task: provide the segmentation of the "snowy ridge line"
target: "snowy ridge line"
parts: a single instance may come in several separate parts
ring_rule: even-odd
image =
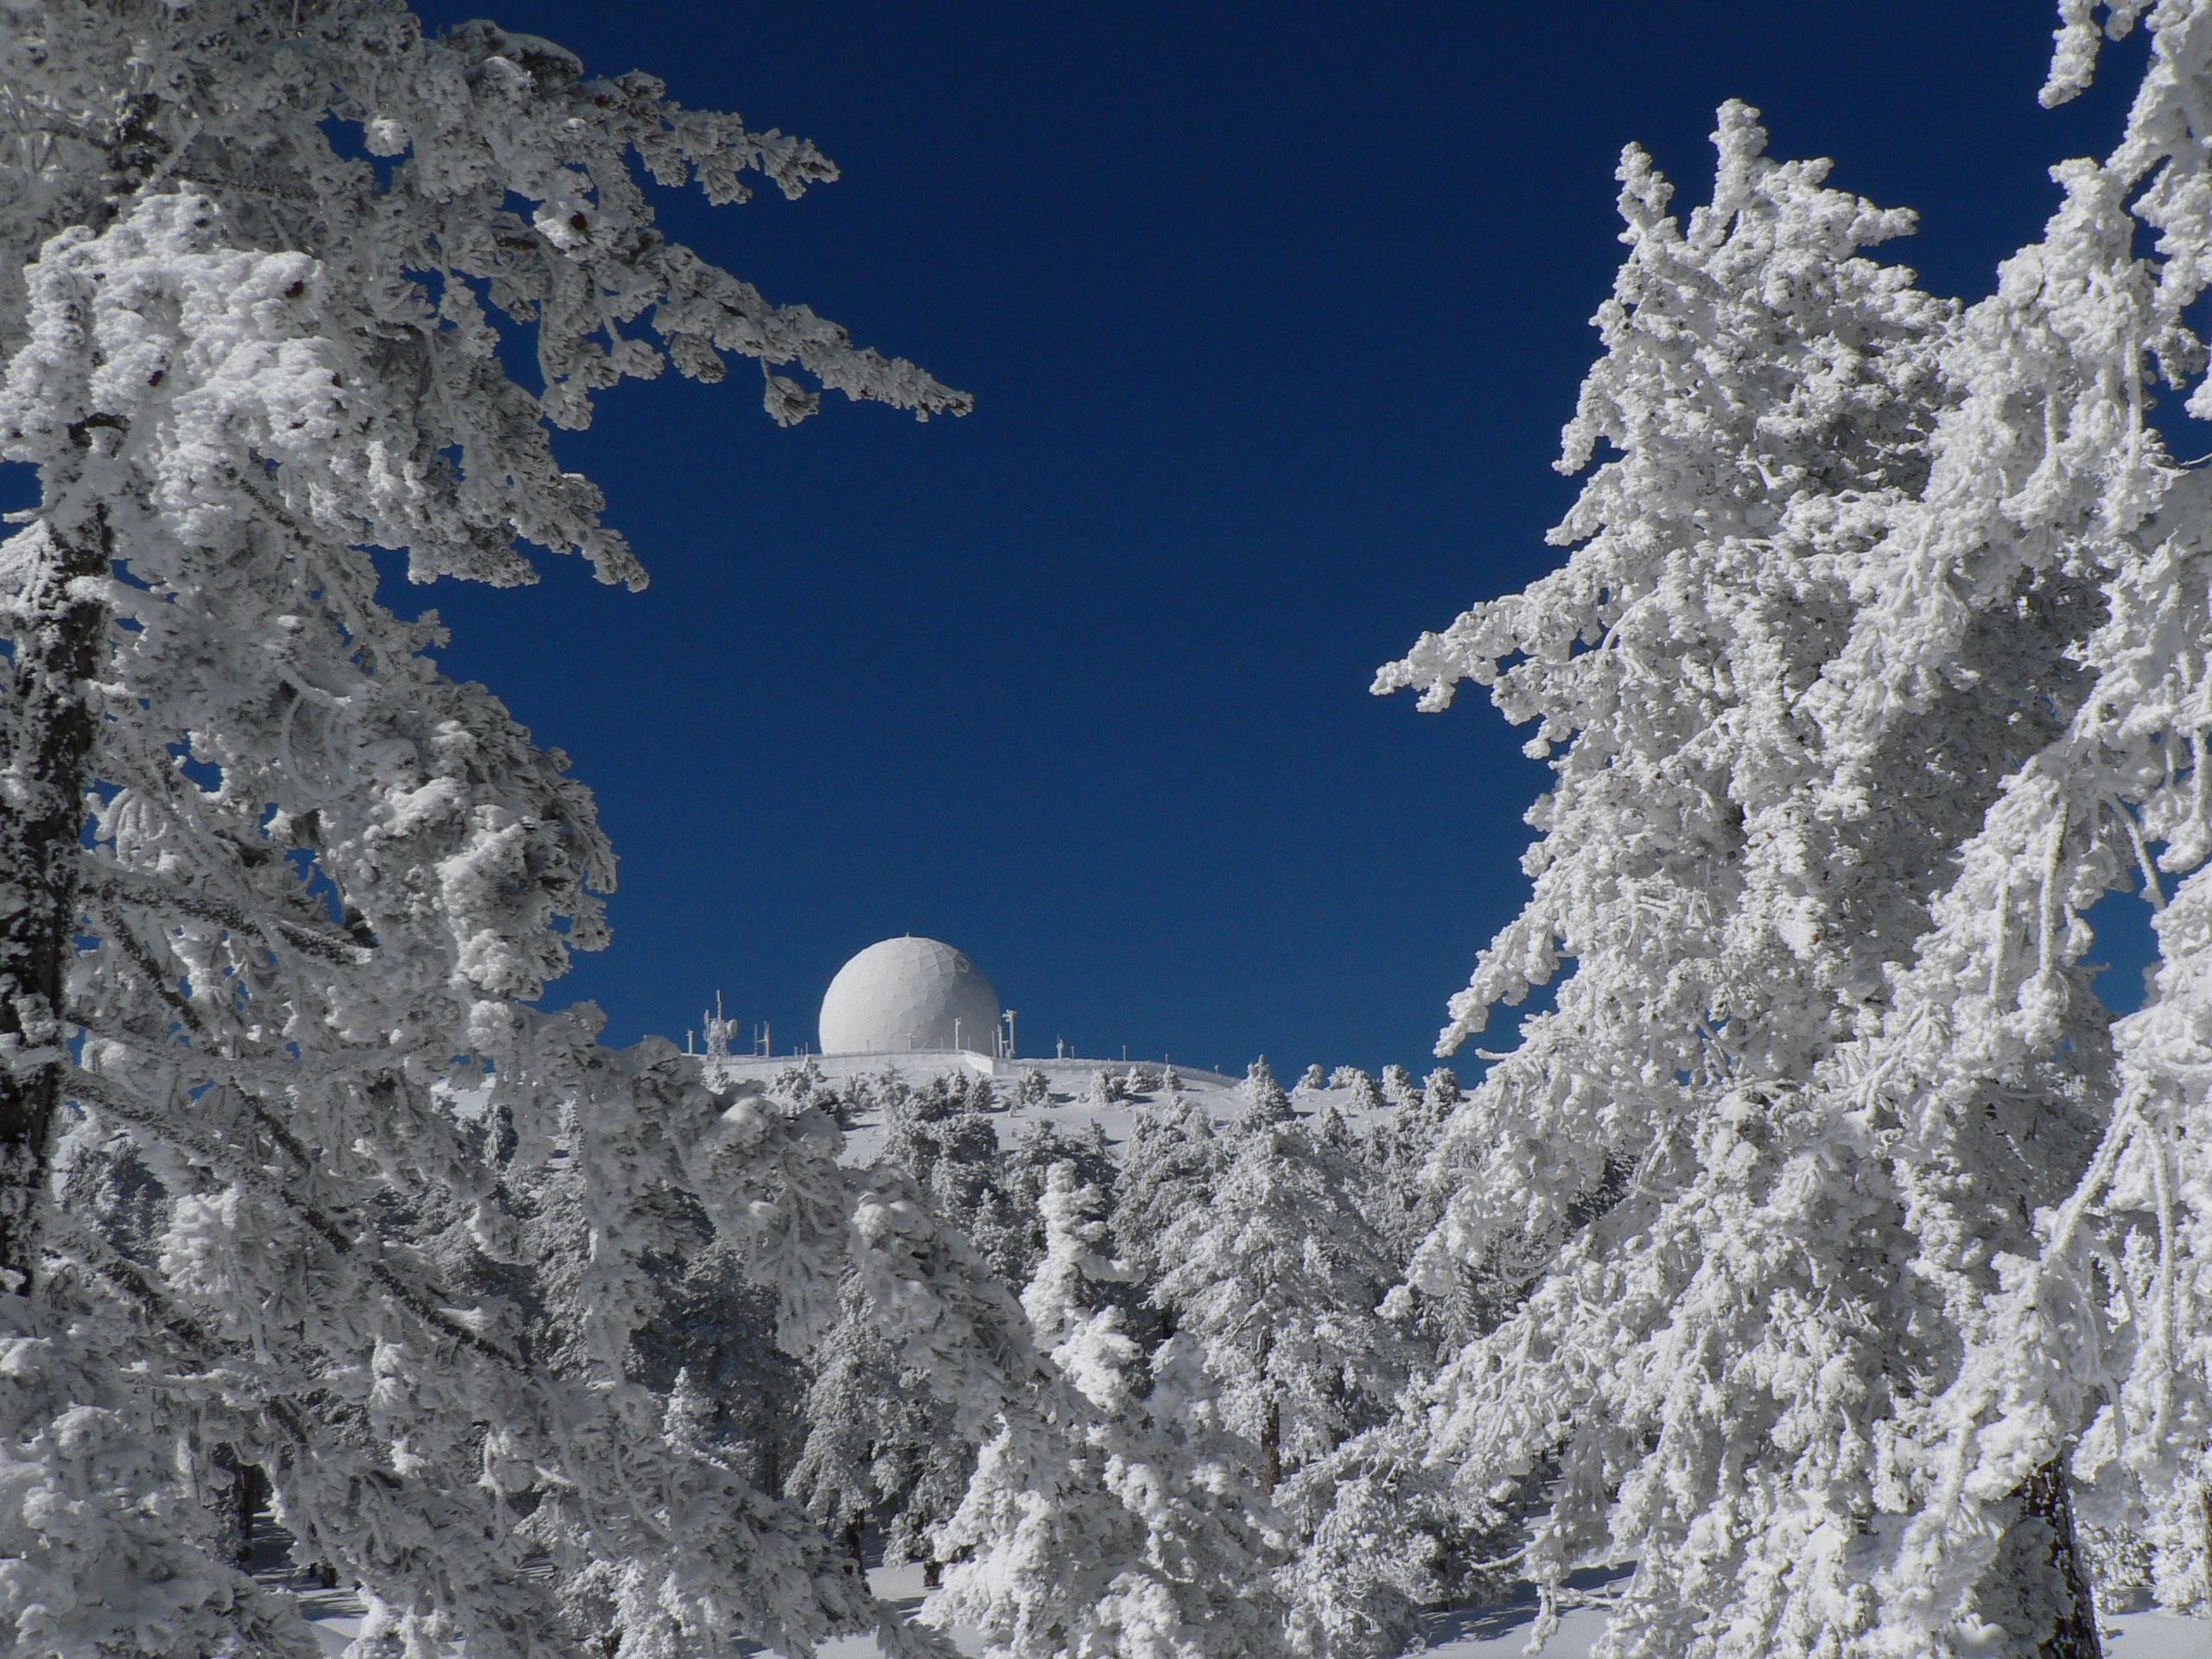
[[[721,1077],[767,1078],[792,1067],[814,1064],[826,1078],[877,1074],[887,1066],[904,1076],[909,1070],[928,1076],[957,1065],[977,1077],[1014,1079],[1033,1070],[1048,1077],[1073,1077],[1086,1082],[1097,1071],[1120,1076],[1139,1070],[1156,1075],[1170,1065],[1185,1085],[1211,1090],[1232,1090],[1242,1085],[1242,1077],[1176,1062],[1051,1057],[1005,1058],[965,1050],[944,1049],[847,1054],[693,1056],[709,1063]]]

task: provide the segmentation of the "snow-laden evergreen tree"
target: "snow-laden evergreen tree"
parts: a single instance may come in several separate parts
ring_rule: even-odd
[[[941,1562],[929,1549],[929,1536],[954,1510],[968,1483],[990,1408],[963,1415],[926,1366],[900,1356],[875,1330],[881,1315],[856,1281],[846,1287],[808,1395],[806,1441],[786,1491],[814,1516],[851,1539],[869,1526],[883,1530],[887,1561],[924,1560],[932,1584]],[[1021,1283],[1030,1228],[1008,1196],[988,1081],[958,1073],[937,1075],[916,1090],[887,1072],[875,1090],[890,1131],[874,1173],[971,1250],[976,1264],[1012,1296]]]
[[[1449,1160],[1440,1159],[1445,1131],[1462,1097],[1454,1071],[1439,1067],[1416,1092],[1402,1094],[1396,1106],[1368,1120],[1364,1132],[1351,1142],[1364,1177],[1364,1210],[1402,1275],[1443,1217],[1454,1173]],[[1425,1263],[1425,1294],[1399,1308],[1409,1332],[1433,1350],[1454,1349],[1492,1322],[1495,1311],[1516,1303],[1534,1268],[1520,1259],[1517,1239],[1493,1242],[1478,1262],[1433,1257]],[[1365,1098],[1377,1108],[1381,1100],[1371,1082],[1362,1077]]]
[[[1385,1066],[1381,1079],[1379,1091],[1386,1103],[1394,1109],[1402,1109],[1418,1098],[1419,1090],[1404,1065],[1393,1063]]]
[[[1287,1607],[1288,1650],[1304,1659],[1389,1659],[1422,1645],[1418,1617],[1424,1611],[1469,1603],[1480,1605],[1510,1599],[1516,1573],[1526,1503],[1469,1503],[1446,1467],[1427,1457],[1424,1439],[1412,1422],[1397,1422],[1365,1431],[1294,1472],[1275,1495],[1277,1510],[1294,1547],[1274,1576]]]
[[[1135,1115],[1122,1150],[1110,1225],[1118,1255],[1130,1263],[1148,1288],[1165,1270],[1161,1248],[1166,1234],[1179,1218],[1207,1204],[1227,1149],[1203,1107],[1170,1093],[1165,1099],[1147,1105]]]
[[[1503,1245],[1536,1266],[1525,1302],[1465,1352],[1433,1389],[1434,1447],[1478,1493],[1559,1462],[1559,1478],[1524,1560],[1540,1583],[1591,1557],[1638,1560],[1604,1650],[1711,1654],[2078,1650],[2094,1640],[2056,1435],[1990,1471],[1962,1516],[1946,1491],[1938,1415],[2037,1210],[2063,1198],[2093,1155],[2109,1048],[2070,918],[2115,874],[2124,823],[2063,809],[2044,769],[2094,694],[2082,658],[2106,608],[2089,544],[2139,520],[2157,439],[2126,411],[2125,378],[2085,365],[2074,346],[2191,355],[2178,330],[2107,333],[2138,289],[2116,195],[2077,166],[2048,242],[2008,267],[1999,296],[1964,317],[1859,251],[1910,223],[1823,186],[1826,166],[1771,162],[1749,110],[1723,109],[1714,203],[1679,225],[1649,161],[1631,149],[1620,172],[1630,256],[1599,322],[1607,346],[1565,435],[1570,472],[1613,445],[1555,538],[1576,549],[1561,570],[1425,639],[1377,687],[1420,686],[1430,708],[1473,678],[1551,753],[1558,782],[1533,811],[1532,902],[1486,950],[1439,1047],[1445,1052],[1573,958],[1553,1013],[1531,1018],[1454,1119],[1440,1158],[1467,1172],[1414,1273],[1427,1287]]]
[[[981,1456],[974,1482],[939,1543],[961,1558],[925,1611],[931,1623],[980,1630],[997,1653],[1020,1659],[1250,1659],[1281,1650],[1284,1614],[1270,1578],[1282,1557],[1265,1493],[1251,1480],[1252,1446],[1224,1429],[1217,1400],[1196,1365],[1171,1342],[1148,1368],[1162,1382],[1141,1399],[1139,1347],[1125,1332],[1110,1291],[1129,1276],[1128,1265],[1108,1256],[1104,1196],[1066,1161],[1053,1166],[1040,1201],[1049,1234],[1046,1254],[1022,1299],[1037,1339],[1059,1372],[1060,1383],[1007,1410]]]
[[[687,1187],[729,1110],[664,1044],[603,1054],[590,1010],[543,1018],[521,1006],[607,931],[599,904],[614,868],[587,792],[483,688],[448,681],[424,652],[442,636],[381,606],[370,549],[404,550],[415,579],[530,580],[518,540],[584,556],[605,581],[644,580],[590,482],[556,462],[545,423],[584,424],[594,391],[665,366],[714,379],[732,352],[762,362],[772,414],[799,419],[816,397],[772,365],[925,414],[965,404],[918,370],[863,351],[804,308],[779,307],[655,230],[637,167],[732,201],[753,168],[791,194],[834,174],[810,145],[673,105],[649,76],[594,77],[558,46],[475,22],[436,41],[383,0],[124,0],[97,7],[22,0],[0,33],[10,138],[0,160],[0,454],[38,469],[40,496],[0,557],[10,697],[0,715],[0,1311],[12,1385],[0,1405],[0,1644],[23,1652],[298,1651],[307,1637],[211,1550],[200,1517],[216,1447],[268,1476],[277,1512],[309,1551],[364,1582],[409,1642],[466,1639],[473,1653],[575,1652],[611,1632],[579,1627],[525,1558],[550,1555],[564,1575],[614,1572],[624,1652],[731,1649],[743,1636],[796,1644],[880,1618],[811,1528],[736,1476],[696,1433],[696,1414],[625,1374],[645,1260],[671,1242],[659,1194]],[[389,1221],[435,1199],[459,1206],[494,1258],[518,1248],[497,1186],[559,1150],[593,1174],[577,1373],[536,1356],[508,1306],[455,1299]],[[50,1179],[124,1136],[161,1186],[159,1247],[128,1255]],[[512,1141],[496,1162],[458,1104],[486,1068]],[[817,1182],[841,1224],[813,1236],[831,1263],[846,1257],[855,1195],[826,1173]],[[510,380],[497,346],[505,327],[534,346],[543,394]],[[869,1281],[883,1295],[938,1267],[894,1249]],[[766,1268],[796,1284],[815,1268],[789,1254]]]
[[[1056,1166],[1071,1165],[1081,1186],[1096,1190],[1110,1207],[1117,1189],[1120,1170],[1102,1126],[1094,1119],[1075,1132],[1065,1129],[1051,1120],[1035,1120],[1022,1129],[1001,1160],[996,1176],[1008,1223],[1007,1249],[1003,1266],[994,1264],[1002,1279],[1016,1274],[1014,1282],[1025,1286],[1032,1281],[1050,1245],[1050,1217],[1045,1198]]]
[[[2061,730],[2005,779],[2004,795],[1958,855],[1958,873],[1883,1031],[1827,1088],[1893,1131],[1915,1171],[1991,1160],[1986,1109],[2080,1037],[2076,963],[2091,942],[2082,916],[2105,890],[2136,885],[2155,909],[2158,957],[2145,1007],[2118,1024],[2084,1085],[2103,1133],[2073,1189],[2037,1206],[2029,1237],[1982,1223],[1973,1189],[1922,1179],[1912,1187],[1923,1248],[1911,1269],[1943,1285],[1957,1304],[1965,1352],[1897,1446],[1897,1479],[1916,1501],[1880,1564],[1878,1613],[1891,1643],[1925,1641],[2016,1573],[2003,1527],[2012,1493],[2063,1494],[2070,1475],[2085,1516],[2135,1535],[2161,1599],[2203,1611],[2209,1567],[2207,1434],[2212,1434],[2212,1166],[2206,1164],[2207,853],[2212,847],[2207,550],[2212,549],[2212,498],[2203,472],[2174,463],[2145,416],[2159,378],[2189,391],[2188,412],[2212,416],[2202,348],[2186,325],[2212,274],[2212,203],[2205,159],[2212,80],[2212,10],[2199,3],[2107,8],[2110,32],[2147,24],[2151,64],[2121,142],[2109,157],[2058,169],[2066,200],[2040,242],[2006,263],[1996,296],[1969,312],[1955,358],[1972,395],[1961,416],[1959,485],[1911,577],[1923,589],[2060,564],[2094,585],[2100,610],[2073,645],[2084,683]],[[1956,671],[1956,622],[1931,615],[1910,633],[1860,642],[1838,721],[1878,732],[1928,677]],[[2067,3],[2046,102],[2078,92],[2097,56],[2098,8]],[[1901,561],[1893,613],[1911,602]]]
[[[1156,1248],[1166,1270],[1153,1291],[1154,1301],[1171,1313],[1178,1338],[1188,1340],[1222,1402],[1224,1422],[1258,1446],[1262,1487],[1272,1492],[1287,1470],[1315,1458],[1386,1415],[1409,1375],[1414,1355],[1402,1333],[1376,1312],[1399,1270],[1361,1206],[1364,1194],[1357,1164],[1347,1151],[1318,1143],[1296,1122],[1274,1117],[1263,1089],[1231,1141],[1231,1156],[1202,1206],[1185,1212],[1169,1226]]]
[[[1239,1089],[1241,1104],[1236,1122],[1241,1130],[1293,1121],[1296,1115],[1289,1099],[1262,1056],[1250,1064]]]
[[[957,1074],[934,1076],[918,1090],[901,1086],[887,1094],[883,1105],[888,1128],[882,1159],[911,1173],[942,1217],[974,1237],[980,1221],[1002,1196],[996,1122],[991,1110],[995,1103],[988,1081]]]
[[[886,1562],[931,1561],[925,1535],[957,1506],[973,1467],[975,1446],[956,1433],[952,1406],[931,1390],[925,1377],[907,1365],[878,1327],[878,1316],[855,1280],[842,1293],[840,1319],[814,1357],[814,1372],[803,1402],[804,1436],[785,1484],[785,1493],[861,1559],[862,1533],[874,1529],[884,1534]]]
[[[1338,1086],[1348,1089],[1351,1092],[1345,1106],[1347,1116],[1363,1123],[1382,1111],[1385,1103],[1381,1091],[1373,1077],[1364,1071],[1351,1068],[1339,1068],[1340,1071],[1350,1072]]]

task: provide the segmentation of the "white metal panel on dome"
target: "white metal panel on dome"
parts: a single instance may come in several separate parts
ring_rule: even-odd
[[[839,970],[824,996],[819,1022],[820,1045],[824,1054],[887,1053],[960,1048],[987,1054],[994,1052],[1001,1020],[1000,1003],[990,983],[966,955],[940,941],[908,936],[881,941],[856,954]]]

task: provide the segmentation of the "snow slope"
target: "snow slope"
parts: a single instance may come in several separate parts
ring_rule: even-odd
[[[1043,1118],[1073,1134],[1096,1121],[1112,1146],[1124,1142],[1135,1115],[1145,1103],[1163,1098],[1166,1091],[1156,1084],[1121,1101],[1101,1103],[1092,1096],[1093,1079],[1102,1071],[1119,1078],[1159,1077],[1160,1063],[1073,1058],[998,1059],[972,1053],[945,1051],[897,1055],[701,1058],[708,1077],[766,1083],[779,1074],[810,1062],[827,1081],[893,1073],[911,1087],[920,1087],[934,1077],[953,1071],[990,1079],[999,1103],[995,1112],[1001,1147],[1008,1148],[1033,1122]],[[1243,1105],[1239,1076],[1175,1065],[1182,1098],[1203,1106],[1219,1125],[1226,1125]],[[877,1114],[865,1114],[848,1133],[846,1162],[870,1162],[880,1151],[886,1127]],[[1291,1092],[1294,1107],[1303,1115],[1319,1114],[1332,1099],[1356,1127],[1361,1120],[1351,1111],[1351,1090],[1300,1089]],[[1050,1099],[1037,1108],[1013,1104],[1015,1084],[1031,1070],[1045,1076]]]
[[[1485,1609],[1460,1609],[1433,1616],[1427,1634],[1428,1659],[1505,1659],[1525,1653],[1537,1611],[1532,1598]],[[2120,1614],[2105,1621],[2106,1659],[2212,1659],[2212,1624],[2155,1610]],[[1562,1606],[1560,1628],[1542,1650],[1546,1659],[1586,1659],[1605,1624],[1609,1599],[1600,1588],[1585,1592],[1578,1603]],[[359,1630],[361,1606],[350,1594],[295,1585],[327,1655],[339,1656]],[[926,1599],[919,1564],[869,1570],[873,1592],[913,1615]],[[830,1640],[819,1649],[820,1659],[877,1659],[880,1650],[872,1637],[855,1637]],[[954,1630],[952,1638],[964,1654],[981,1655],[984,1645],[972,1632]],[[283,1573],[264,1573],[264,1580],[285,1583]]]

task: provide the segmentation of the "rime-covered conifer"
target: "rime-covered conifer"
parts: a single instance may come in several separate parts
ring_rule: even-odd
[[[719,378],[731,353],[760,360],[775,418],[802,418],[817,397],[777,367],[926,414],[965,404],[918,370],[861,350],[804,308],[780,307],[655,230],[640,171],[733,201],[755,169],[791,194],[835,173],[809,144],[675,105],[649,75],[597,76],[553,43],[476,22],[432,40],[404,8],[374,0],[23,3],[0,32],[11,140],[0,161],[0,454],[37,469],[40,499],[0,553],[8,699],[0,716],[0,1309],[14,1383],[0,1407],[0,1645],[23,1651],[287,1651],[307,1638],[207,1545],[200,1497],[216,1451],[267,1476],[276,1511],[308,1551],[362,1580],[401,1639],[483,1653],[579,1652],[608,1636],[524,1561],[607,1583],[627,1654],[795,1642],[880,1622],[859,1583],[824,1570],[826,1541],[730,1469],[677,1405],[625,1372],[648,1262],[676,1242],[667,1192],[690,1189],[735,1110],[664,1043],[616,1055],[596,1048],[593,1011],[541,1016],[527,1007],[577,950],[600,946],[614,865],[585,789],[481,687],[447,679],[428,653],[444,636],[383,606],[371,549],[404,550],[413,579],[531,580],[521,543],[582,556],[605,582],[643,582],[590,481],[556,462],[548,426],[586,424],[594,391],[666,367]],[[518,1236],[499,1189],[559,1150],[594,1178],[575,1218],[591,1239],[583,1313],[557,1363],[532,1351],[516,1301],[454,1297],[405,1233],[408,1217],[448,1207],[492,1260],[513,1260]],[[48,1177],[124,1136],[159,1187],[157,1249],[131,1255]],[[541,394],[508,378],[502,338],[535,351]],[[465,1118],[487,1070],[498,1152]],[[872,1284],[925,1268],[893,1251]],[[775,1164],[785,1131],[746,1142]]]
[[[1292,1121],[1296,1116],[1288,1096],[1274,1076],[1263,1056],[1251,1063],[1239,1089],[1241,1105],[1236,1124],[1240,1133]]]
[[[967,1497],[939,1541],[960,1558],[926,1611],[931,1621],[981,1630],[995,1653],[1030,1659],[1081,1654],[1098,1659],[1242,1659],[1281,1649],[1285,1618],[1270,1575],[1283,1559],[1264,1493],[1250,1479],[1251,1446],[1223,1428],[1217,1400],[1198,1369],[1173,1342],[1151,1357],[1154,1388],[1140,1398],[1138,1353],[1109,1296],[1129,1269],[1105,1255],[1104,1199],[1096,1188],[1079,1185],[1074,1164],[1053,1167],[1041,1201],[1049,1234],[1046,1254],[1022,1302],[1062,1381],[1007,1413],[982,1453]]]
[[[1398,1272],[1380,1236],[1361,1211],[1362,1183],[1350,1154],[1318,1143],[1295,1123],[1262,1117],[1240,1128],[1204,1206],[1185,1212],[1171,1224],[1156,1248],[1165,1272],[1152,1291],[1217,1388],[1226,1424],[1258,1446],[1262,1486],[1271,1491],[1288,1469],[1318,1456],[1386,1415],[1409,1373],[1413,1356],[1402,1334],[1376,1312]]]
[[[1206,1204],[1224,1157],[1225,1147],[1203,1108],[1173,1095],[1135,1113],[1123,1152],[1110,1224],[1118,1254],[1135,1268],[1147,1287],[1165,1271],[1160,1250],[1164,1236],[1179,1217]]]
[[[2064,337],[2139,281],[2111,262],[2113,201],[2079,175],[2047,248],[2011,268],[1999,298],[1964,316],[1859,252],[1910,223],[1824,186],[1825,165],[1772,162],[1749,110],[1722,110],[1714,201],[1681,224],[1668,214],[1669,188],[1634,149],[1620,169],[1629,249],[1561,464],[1579,471],[1612,445],[1554,539],[1576,549],[1555,575],[1469,613],[1377,681],[1422,688],[1432,708],[1472,678],[1554,758],[1556,785],[1533,811],[1532,902],[1484,953],[1439,1047],[1446,1052],[1572,959],[1554,1012],[1533,1017],[1454,1118],[1440,1154],[1462,1173],[1448,1212],[1414,1264],[1416,1284],[1447,1290],[1459,1266],[1527,1262],[1528,1295],[1446,1371],[1432,1395],[1436,1453],[1459,1460],[1470,1492],[1529,1478],[1555,1454],[1559,1476],[1526,1560],[1541,1582],[1579,1559],[1633,1548],[1639,1564],[1611,1638],[1629,1646],[1733,1655],[1942,1649],[1985,1626],[2032,1650],[2085,1626],[2063,1471],[2014,1461],[1981,1487],[1953,1549],[1912,1542],[1942,1478],[1925,1436],[2012,1254],[2033,1249],[2030,1216],[2064,1195],[2095,1148],[2094,1097],[2109,1045],[2065,917],[2099,890],[2121,830],[2057,812],[2043,781],[2091,688],[2082,665],[2103,607],[2088,545],[2152,469],[2155,440],[2098,401]],[[1956,1022],[1958,989],[1979,982],[2003,1009],[1972,1028]],[[2009,889],[1974,850],[1994,837],[2016,848]]]

